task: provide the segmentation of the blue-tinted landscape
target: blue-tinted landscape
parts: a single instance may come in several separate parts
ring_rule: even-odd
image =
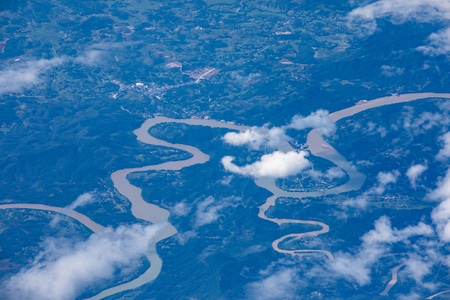
[[[352,1],[144,1],[97,1],[15,0],[0,2],[0,284],[0,299],[447,299],[450,294],[450,61],[450,1],[392,0]]]

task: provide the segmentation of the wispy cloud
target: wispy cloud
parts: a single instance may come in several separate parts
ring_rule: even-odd
[[[66,207],[69,209],[75,209],[91,203],[95,201],[96,199],[94,193],[90,192],[80,195],[73,203]]]
[[[0,71],[0,95],[2,94],[14,92],[20,92],[24,89],[31,87],[42,82],[44,74],[51,69],[64,63],[64,58],[53,58],[51,59],[43,59],[24,62],[17,62],[1,70]]]
[[[330,114],[325,110],[318,110],[307,116],[295,115],[292,119],[289,124],[281,127],[270,127],[267,124],[261,127],[253,127],[242,132],[231,132],[224,135],[223,140],[227,143],[236,146],[241,146],[246,145],[255,150],[267,147],[272,149],[276,148],[281,149],[286,149],[286,146],[292,139],[285,134],[287,129],[301,130],[310,128],[314,128],[320,133],[327,136],[332,135],[335,131],[335,125],[328,116]]]
[[[450,28],[446,28],[435,33],[432,33],[428,38],[428,45],[418,47],[417,50],[422,51],[424,54],[432,56],[441,55],[446,55],[450,53]]]
[[[433,222],[436,226],[439,236],[441,240],[446,242],[450,242],[450,170],[448,170],[446,176],[438,182],[438,186],[432,191],[428,195],[429,199],[441,201],[437,207],[432,211],[432,218]]]
[[[436,157],[436,159],[441,160],[445,160],[449,158],[450,156],[450,132],[447,132],[442,136],[438,139],[443,142],[443,146],[437,154]]]
[[[433,113],[429,112],[423,112],[418,116],[413,117],[412,111],[404,113],[405,116],[403,122],[403,127],[407,130],[412,130],[414,134],[421,134],[434,127],[445,125],[449,124],[448,112]]]
[[[392,77],[402,75],[404,71],[404,68],[400,68],[392,66],[384,65],[380,67],[382,72],[381,74],[387,77]]]
[[[295,294],[296,288],[296,283],[298,280],[297,275],[294,269],[284,268],[274,273],[259,281],[251,283],[247,285],[247,293],[249,299],[259,299],[263,300],[276,299],[293,299]]]
[[[98,49],[89,49],[85,51],[80,55],[74,58],[74,62],[86,65],[91,66],[99,64],[102,60],[102,58],[105,54],[106,53],[102,50]]]
[[[177,217],[188,217],[192,219],[192,229],[186,231],[177,233],[176,238],[181,245],[185,244],[191,239],[198,236],[198,231],[200,227],[216,222],[221,216],[224,209],[228,207],[234,207],[241,199],[241,197],[233,196],[217,199],[211,196],[209,196],[203,199],[200,199],[191,204],[187,204],[183,202],[176,204],[171,211]],[[193,216],[188,214],[193,210]]]
[[[113,277],[116,271],[126,266],[143,255],[148,248],[149,244],[161,228],[161,226],[153,225],[146,226],[138,225],[122,226],[115,229],[108,228],[103,231],[93,234],[86,241],[75,243],[65,240],[49,238],[44,242],[44,249],[35,259],[28,268],[22,270],[17,274],[11,277],[0,287],[8,299],[35,299],[39,300],[50,299],[74,299],[88,288]]]
[[[265,125],[261,127],[253,127],[242,132],[230,132],[224,135],[223,140],[227,143],[236,146],[240,146],[247,145],[251,148],[257,150],[262,148],[260,147],[277,148],[287,143],[291,140],[285,133],[283,129],[279,127],[268,128],[268,125]]]
[[[231,206],[237,201],[241,199],[240,197],[233,197],[235,196],[223,198],[217,201],[214,197],[210,196],[205,199],[197,204],[197,208],[195,214],[195,227],[197,228],[211,223],[215,221],[220,217],[219,212],[225,208]]]
[[[18,93],[31,88],[44,82],[45,76],[48,73],[54,68],[63,65],[64,63],[73,62],[90,66],[98,64],[102,61],[102,58],[105,54],[105,45],[97,45],[86,48],[80,55],[72,58],[65,56],[48,59],[42,59],[23,61],[20,60],[12,63],[6,67],[0,70],[0,95],[7,93]]]
[[[304,151],[294,151],[286,152],[276,151],[270,154],[263,155],[260,160],[248,165],[238,166],[233,163],[234,157],[226,156],[222,159],[222,164],[227,171],[246,176],[250,176],[256,178],[264,177],[277,178],[282,178],[299,174],[301,172],[311,166],[311,162],[306,157],[308,156],[308,152]]]
[[[190,212],[191,208],[188,204],[184,202],[179,202],[181,203],[177,203],[171,210],[172,214],[176,216],[184,216],[188,214]]]
[[[237,133],[233,132],[227,133],[223,138],[225,142],[237,146],[246,145],[253,149],[259,149],[266,147],[279,150],[262,156],[259,160],[253,163],[242,166],[238,166],[233,163],[234,157],[230,156],[223,157],[221,161],[225,169],[230,172],[246,176],[250,176],[256,178],[262,177],[279,178],[296,175],[312,166],[311,162],[306,158],[310,154],[306,151],[292,151],[292,147],[289,144],[290,139],[286,134],[287,129],[301,130],[309,128],[313,128],[323,135],[330,135],[334,133],[336,128],[334,122],[328,117],[329,113],[324,110],[318,110],[305,117],[300,115],[295,115],[292,119],[289,124],[281,127],[275,127],[269,128],[268,124],[261,127],[253,127],[242,132]],[[333,169],[326,173],[324,176],[335,178],[344,175],[339,170]]]
[[[437,187],[428,194],[428,198],[432,200],[436,200],[441,201],[450,198],[450,170],[448,170],[445,177],[440,180],[437,184]]]
[[[346,173],[340,168],[338,167],[332,167],[328,169],[325,173],[317,170],[312,169],[312,168],[307,170],[306,174],[312,178],[317,179],[323,179],[332,180],[337,178],[341,178],[345,177]]]
[[[330,266],[337,276],[342,277],[351,282],[354,282],[360,285],[365,285],[371,282],[371,269],[374,263],[378,261],[381,257],[389,252],[392,245],[399,242],[405,242],[410,238],[416,236],[432,236],[434,233],[432,227],[421,222],[413,226],[408,226],[402,229],[393,228],[389,219],[384,216],[375,221],[374,228],[362,237],[362,244],[356,253],[352,254],[344,252],[339,252],[335,254],[335,261],[331,262]]]
[[[363,193],[357,197],[352,199],[345,200],[342,204],[345,207],[350,207],[365,208],[372,197],[377,195],[381,195],[385,193],[387,187],[391,184],[396,183],[398,178],[400,174],[397,170],[394,170],[390,172],[379,172],[377,176],[377,182],[374,186]]]
[[[301,130],[309,128],[313,128],[317,130],[321,134],[328,136],[334,134],[336,129],[335,125],[328,116],[329,112],[325,110],[320,109],[316,111],[305,117],[301,116],[302,115],[297,115],[292,118],[291,123],[285,127],[291,129]]]
[[[413,21],[421,23],[433,23],[440,22],[444,23],[450,19],[450,4],[448,1],[436,0],[416,0],[412,1],[406,0],[379,0],[355,9],[348,14],[348,20],[351,27],[361,34],[373,34],[377,29],[377,19],[387,19],[396,24],[404,23],[408,21]],[[418,48],[418,50],[430,55],[450,54],[450,28],[446,28],[436,33],[431,34],[428,39],[429,44]]]
[[[426,171],[428,167],[426,165],[420,164],[416,164],[407,169],[406,175],[408,178],[412,187],[415,188],[416,188],[416,182],[422,173]]]

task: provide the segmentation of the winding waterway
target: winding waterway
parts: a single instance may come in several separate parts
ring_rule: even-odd
[[[191,153],[192,157],[185,160],[173,161],[136,168],[130,168],[116,171],[111,176],[115,189],[132,203],[131,212],[136,218],[156,224],[161,224],[165,225],[149,247],[146,256],[150,262],[150,268],[134,280],[105,290],[89,299],[101,299],[114,294],[138,287],[155,279],[159,274],[162,266],[162,262],[156,251],[156,243],[177,233],[177,229],[168,222],[169,215],[168,211],[156,205],[146,202],[142,197],[142,190],[129,182],[127,177],[130,173],[147,171],[178,170],[197,164],[203,164],[209,160],[209,156],[193,146],[181,144],[174,144],[155,138],[149,134],[149,128],[161,123],[181,123],[191,125],[198,125],[242,131],[250,127],[212,120],[200,119],[174,119],[163,117],[155,117],[144,122],[142,126],[134,131],[139,141],[148,144],[178,149]],[[332,253],[326,250],[316,249],[304,249],[288,250],[280,248],[279,244],[288,239],[299,239],[305,237],[317,236],[329,232],[330,228],[327,224],[318,221],[268,217],[267,212],[270,207],[275,206],[276,198],[283,197],[302,198],[343,193],[360,189],[366,179],[365,175],[360,172],[329,144],[322,137],[316,130],[311,130],[307,137],[308,150],[314,155],[328,160],[344,170],[350,178],[346,183],[324,191],[298,192],[291,192],[283,190],[276,186],[275,179],[265,178],[254,179],[256,184],[272,193],[259,208],[258,217],[279,224],[305,224],[317,226],[317,230],[307,232],[287,234],[275,240],[272,244],[275,251],[285,254],[294,255],[302,255],[306,253],[322,253],[330,259],[334,259]],[[376,99],[329,114],[330,119],[335,122],[363,111],[382,106],[428,98],[450,98],[450,93],[414,93],[416,94],[395,95]],[[82,214],[70,209],[34,204],[0,204],[0,209],[37,209],[58,212],[69,216],[79,221],[94,232],[101,231],[103,227]],[[396,283],[395,277],[386,292]],[[291,148],[285,150],[295,150]]]

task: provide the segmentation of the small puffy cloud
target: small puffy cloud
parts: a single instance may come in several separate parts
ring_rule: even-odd
[[[125,268],[135,260],[143,256],[152,241],[163,227],[156,225],[143,226],[139,224],[130,226],[121,226],[115,229],[108,228],[100,232],[91,235],[88,240],[76,243],[65,244],[61,239],[48,239],[45,244],[45,250],[41,252],[28,268],[22,270],[5,281],[0,288],[7,299],[34,299],[38,300],[57,299],[74,299],[87,289],[107,279],[112,279],[118,269]]]
[[[317,130],[321,134],[328,136],[333,135],[336,129],[334,122],[328,117],[329,113],[325,110],[320,109],[316,111],[305,117],[301,116],[302,115],[297,115],[293,117],[290,124],[285,127],[287,128],[301,130],[308,128],[313,128]]]
[[[450,132],[448,132],[441,136],[440,139],[443,143],[443,148],[441,149],[440,150],[436,156],[436,159],[440,160],[444,160],[450,157]]]
[[[417,164],[412,166],[407,170],[406,175],[408,178],[412,187],[415,188],[416,188],[416,182],[418,178],[422,173],[426,171],[428,167],[425,165],[419,164]]]
[[[189,205],[188,206],[185,202],[181,202],[179,203],[178,203],[173,207],[171,211],[173,215],[178,216],[183,216],[187,215],[190,211],[191,209]]]
[[[50,59],[45,59],[29,61],[23,63],[19,62],[1,70],[0,71],[0,95],[3,94],[13,92],[20,92],[24,89],[29,88],[41,82],[42,82],[42,75],[52,68],[60,65],[64,62],[64,58],[54,58]]]
[[[423,112],[417,117],[413,117],[412,113],[407,114],[403,122],[403,127],[408,130],[413,130],[413,134],[420,134],[434,127],[440,126],[448,124],[448,118],[445,114],[437,113]]]
[[[266,125],[262,127],[253,127],[242,132],[230,132],[226,134],[223,138],[226,143],[236,146],[248,145],[251,148],[257,150],[262,147],[277,148],[282,147],[288,143],[290,139],[285,133],[282,128],[278,127],[268,128]]]
[[[331,167],[324,173],[320,171],[316,170],[312,168],[307,170],[305,174],[310,177],[316,180],[322,180],[327,179],[325,180],[331,181],[338,178],[344,178],[346,174],[341,168],[337,167]]]
[[[368,193],[363,193],[363,194],[355,198],[348,199],[344,201],[343,200],[342,206],[345,207],[352,207],[362,209],[366,208],[371,198]]]
[[[250,299],[259,299],[263,300],[276,299],[292,299],[294,295],[296,288],[296,281],[298,281],[297,275],[293,269],[283,269],[275,273],[260,281],[253,282],[247,285],[247,292]]]
[[[330,180],[338,178],[342,178],[346,175],[344,171],[340,168],[338,167],[333,167],[329,169],[328,169],[324,175],[324,177],[325,177]]]
[[[294,151],[286,152],[276,151],[270,154],[263,155],[259,161],[241,167],[234,164],[233,161],[234,158],[230,156],[226,156],[222,159],[222,163],[225,169],[230,172],[246,176],[250,176],[256,178],[262,177],[281,178],[296,175],[311,166],[310,162],[306,157],[308,156],[308,152],[304,151]]]
[[[75,201],[68,206],[66,207],[69,209],[75,209],[91,203],[95,201],[95,197],[93,193],[85,193],[81,195],[75,200]]]
[[[176,238],[180,245],[184,245],[192,238],[197,237],[197,232],[193,230],[189,231],[183,232],[178,232],[176,236]]]
[[[372,188],[370,192],[374,194],[379,194],[379,195],[384,193],[388,184],[395,183],[396,183],[397,180],[400,173],[396,170],[389,172],[379,172],[377,175],[378,185]]]

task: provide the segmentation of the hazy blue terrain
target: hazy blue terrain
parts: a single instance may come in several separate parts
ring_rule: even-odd
[[[236,130],[170,123],[157,124],[148,131],[152,136],[172,143],[194,146],[210,156],[207,162],[178,170],[162,170],[130,173],[128,181],[142,190],[143,199],[170,211],[169,221],[178,232],[155,245],[163,266],[156,280],[111,296],[107,299],[422,299],[450,289],[450,132],[450,101],[439,97],[371,109],[332,124],[327,114],[355,105],[359,101],[397,94],[430,92],[450,93],[450,1],[353,1],[211,1],[119,1],[13,0],[0,3],[0,204],[42,204],[76,210],[107,229],[95,233],[68,215],[44,210],[17,208],[0,209],[0,299],[83,299],[138,277],[151,265],[144,255],[147,242],[154,242],[153,230],[158,227],[132,215],[130,201],[116,190],[110,174],[118,170],[189,159],[193,155],[177,148],[156,146],[138,141],[134,132],[146,120],[158,115],[179,119],[209,119],[253,127],[241,135]],[[360,189],[327,195],[326,190],[345,184],[351,176],[329,160],[311,154],[306,144],[307,133],[313,128],[324,134],[324,139],[345,157],[351,166],[367,177]],[[280,196],[261,219],[258,212],[271,193],[254,182],[267,176],[281,189],[291,192],[319,192],[311,197]],[[279,242],[280,249],[304,251],[293,255],[275,250],[272,243],[283,236],[302,233]],[[264,175],[264,162],[275,160],[269,175]],[[277,224],[276,219],[305,220],[319,223],[284,222]],[[329,233],[308,234],[322,228],[320,224],[329,225]],[[398,280],[387,290],[395,266]],[[443,293],[433,299],[445,299],[449,294]]]

